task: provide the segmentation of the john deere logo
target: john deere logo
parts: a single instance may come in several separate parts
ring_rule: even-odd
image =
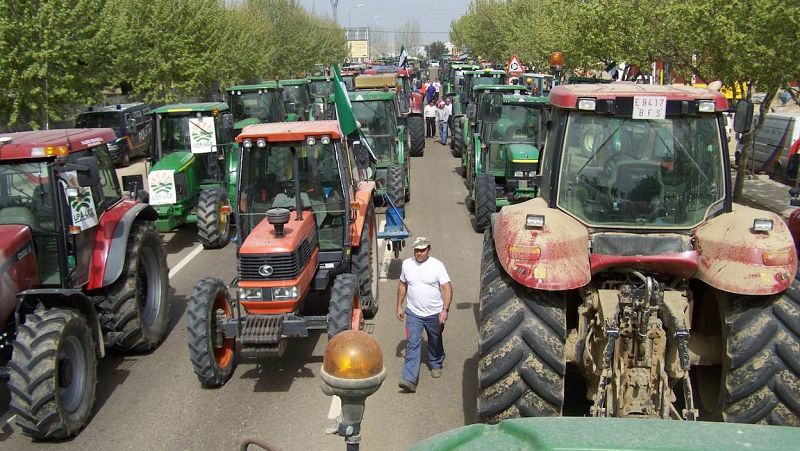
[[[259,274],[265,277],[270,277],[274,272],[274,268],[268,265],[261,265],[258,270]]]

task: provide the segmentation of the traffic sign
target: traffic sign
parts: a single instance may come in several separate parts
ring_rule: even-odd
[[[518,57],[515,55],[513,55],[508,63],[507,67],[507,71],[510,75],[515,76],[521,76],[524,72],[524,68],[520,62]]]

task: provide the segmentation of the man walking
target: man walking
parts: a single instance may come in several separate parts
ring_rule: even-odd
[[[413,244],[414,257],[403,260],[397,295],[397,304],[396,315],[398,320],[405,320],[407,344],[402,375],[399,387],[408,392],[415,392],[419,377],[421,362],[421,347],[423,328],[426,332],[428,343],[428,364],[433,378],[440,378],[442,365],[445,355],[442,338],[442,334],[452,300],[452,287],[449,276],[442,262],[430,256],[431,245],[430,240],[424,237],[418,237]],[[407,307],[403,308],[404,299]]]
[[[447,141],[448,131],[448,127],[450,115],[449,111],[446,106],[444,102],[439,102],[438,107],[436,113],[436,118],[438,123],[439,129],[439,137],[441,145],[446,145]]]
[[[425,118],[426,124],[426,138],[435,138],[436,120],[437,109],[432,101],[424,106],[423,113]]]

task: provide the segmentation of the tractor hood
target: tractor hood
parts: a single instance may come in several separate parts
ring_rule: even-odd
[[[169,170],[177,172],[183,172],[190,166],[191,162],[195,160],[194,156],[191,152],[185,151],[180,151],[171,153],[165,155],[150,168],[151,171],[164,170]]]
[[[539,160],[539,149],[534,145],[530,143],[511,143],[513,144],[508,144],[507,149],[512,161],[523,160]]]
[[[260,221],[249,234],[240,248],[239,251],[240,256],[246,254],[279,254],[292,253],[299,248],[303,239],[309,237],[313,238],[314,222],[313,216],[311,211],[306,210],[302,211],[302,220],[296,220],[296,214],[293,210],[289,221],[284,227],[284,235],[280,237],[276,235],[274,226],[265,218]]]
[[[30,226],[21,224],[5,224],[0,226],[0,325],[7,325],[7,320],[16,308],[16,294],[23,290],[38,287],[39,281]]]

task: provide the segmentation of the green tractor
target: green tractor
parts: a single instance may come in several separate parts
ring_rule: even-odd
[[[283,89],[274,80],[255,84],[230,86],[226,90],[227,101],[230,106],[230,111],[234,119],[233,132],[234,136],[238,135],[246,126],[261,123],[267,123],[280,122],[286,120],[286,112],[283,100]]]
[[[448,63],[442,74],[442,83],[445,95],[458,95],[460,92],[460,81],[463,79],[465,71],[474,71],[480,69],[480,66],[462,61],[454,61]]]
[[[470,127],[475,125],[467,116],[470,110],[476,108],[476,98],[475,87],[483,85],[505,85],[508,76],[505,71],[487,68],[482,70],[463,71],[463,76],[460,81],[460,88],[457,89],[458,95],[454,98],[453,121],[453,137],[451,146],[454,157],[461,157],[470,146],[469,140],[471,135]],[[516,89],[523,89],[517,86]]]
[[[479,127],[473,138],[473,149],[467,171],[469,191],[465,204],[475,214],[474,229],[481,233],[488,225],[492,214],[502,207],[534,198],[537,194],[539,160],[545,137],[545,126],[547,119],[547,97],[514,94],[490,93],[482,96],[477,114]]]
[[[396,207],[401,208],[410,200],[410,161],[407,154],[407,138],[404,126],[398,122],[398,107],[395,91],[356,91],[348,93],[354,115],[372,150],[376,158],[376,180],[382,181],[376,189],[376,198],[385,194]]]
[[[150,163],[148,178],[150,190],[148,200],[158,213],[156,226],[160,232],[166,232],[188,223],[197,223],[199,240],[205,248],[221,248],[227,244],[231,236],[230,212],[235,201],[235,188],[238,162],[236,149],[232,143],[233,118],[226,103],[215,102],[167,105],[154,110],[156,121],[156,141]]]
[[[311,96],[315,104],[314,111],[319,111],[317,120],[331,119],[335,119],[335,106],[330,100],[333,93],[333,78],[329,76],[312,76],[310,79],[310,90]]]
[[[312,100],[311,87],[311,81],[305,77],[298,79],[279,80],[278,84],[283,90],[284,103],[290,120],[312,121],[316,119],[319,115],[317,104]]]

